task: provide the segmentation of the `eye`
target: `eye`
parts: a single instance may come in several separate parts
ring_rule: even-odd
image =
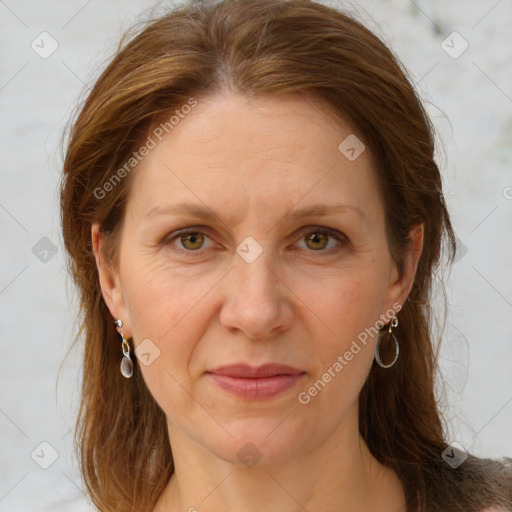
[[[333,229],[316,226],[312,226],[303,231],[300,241],[305,240],[305,248],[315,252],[330,253],[340,249],[340,246],[346,245],[349,242],[347,237],[342,233]],[[214,247],[205,246],[205,242],[209,240],[213,243],[210,237],[205,233],[197,229],[184,229],[174,233],[162,243],[169,246],[174,250],[192,253],[202,254],[204,250]]]
[[[335,246],[345,245],[349,240],[340,232],[326,228],[317,227],[307,228],[307,230],[300,239],[305,241],[306,248],[310,249],[317,252],[331,252],[340,248]],[[333,240],[339,243],[338,244],[334,243],[328,248],[329,240]]]
[[[205,241],[210,238],[203,232],[198,230],[188,229],[175,233],[165,241],[166,245],[174,246],[173,249],[179,250],[181,249],[190,252],[194,252],[201,253],[204,248]],[[175,247],[177,242],[180,246]]]

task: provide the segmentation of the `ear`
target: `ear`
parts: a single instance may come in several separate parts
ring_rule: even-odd
[[[402,306],[405,302],[413,286],[419,260],[423,249],[424,231],[424,224],[418,224],[409,232],[410,240],[408,250],[404,258],[404,271],[402,277],[398,277],[398,269],[394,264],[389,286],[389,292],[388,296],[391,305],[397,303]]]
[[[119,274],[112,264],[106,260],[102,252],[103,234],[98,223],[93,223],[91,229],[92,245],[96,261],[103,298],[114,319],[123,319],[123,332],[130,337],[130,329],[126,311],[126,307],[122,290]]]

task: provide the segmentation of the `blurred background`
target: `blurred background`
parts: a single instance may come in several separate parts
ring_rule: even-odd
[[[66,273],[59,223],[58,192],[61,164],[60,140],[67,120],[108,61],[123,31],[150,13],[156,2],[125,0],[44,0],[0,0],[0,110],[1,114],[0,217],[1,240],[0,261],[0,511],[81,511],[90,509],[79,475],[72,440],[80,378],[80,350],[72,350],[65,360],[75,331],[76,297]],[[323,2],[352,12],[390,45],[409,71],[439,133],[438,162],[444,174],[446,196],[459,242],[457,260],[446,283],[448,310],[441,354],[444,383],[445,415],[451,441],[457,442],[470,452],[483,457],[512,456],[512,30],[512,0],[453,0],[446,2],[431,0],[367,0],[358,2]]]

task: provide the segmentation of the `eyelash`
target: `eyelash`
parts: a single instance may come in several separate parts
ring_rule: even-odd
[[[316,251],[311,249],[307,251],[313,253],[330,254],[349,243],[349,239],[341,232],[328,228],[317,226],[304,228],[298,240],[302,240],[307,236],[313,234],[323,234],[336,240],[339,244],[337,247],[333,247],[329,249],[320,249]],[[162,245],[171,246],[174,241],[186,235],[200,233],[211,240],[207,233],[201,230],[202,226],[198,226],[197,228],[187,228],[173,233],[162,242]],[[172,250],[189,253],[197,255],[201,255],[208,249],[202,249],[192,250],[184,248],[178,248],[172,247]]]

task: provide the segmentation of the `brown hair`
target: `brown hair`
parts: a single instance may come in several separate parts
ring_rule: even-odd
[[[200,98],[225,89],[256,98],[292,93],[323,99],[337,116],[350,120],[372,155],[385,210],[388,242],[393,259],[401,273],[410,230],[416,225],[424,224],[424,246],[412,290],[402,309],[397,333],[401,349],[397,364],[387,371],[374,364],[360,395],[360,431],[376,459],[395,470],[404,484],[409,510],[475,511],[492,503],[510,504],[498,479],[499,465],[490,460],[485,463],[471,456],[455,471],[440,456],[447,445],[434,392],[436,361],[432,330],[434,319],[430,303],[435,274],[445,249],[449,262],[453,261],[456,242],[443,196],[440,172],[434,160],[433,128],[400,62],[376,36],[352,17],[310,0],[227,0],[223,2],[188,3],[146,24],[140,32],[122,45],[89,94],[70,131],[61,190],[61,211],[65,246],[70,256],[70,270],[81,295],[81,311],[85,340],[82,395],[75,440],[78,446],[83,476],[93,502],[102,511],[151,512],[174,470],[164,413],[157,405],[136,368],[133,379],[127,383],[119,373],[120,347],[111,315],[103,300],[91,240],[91,223],[100,222],[104,236],[104,256],[114,264],[131,174],[113,183],[112,179],[155,125],[193,97]],[[109,180],[112,185],[103,198],[97,193]]]

